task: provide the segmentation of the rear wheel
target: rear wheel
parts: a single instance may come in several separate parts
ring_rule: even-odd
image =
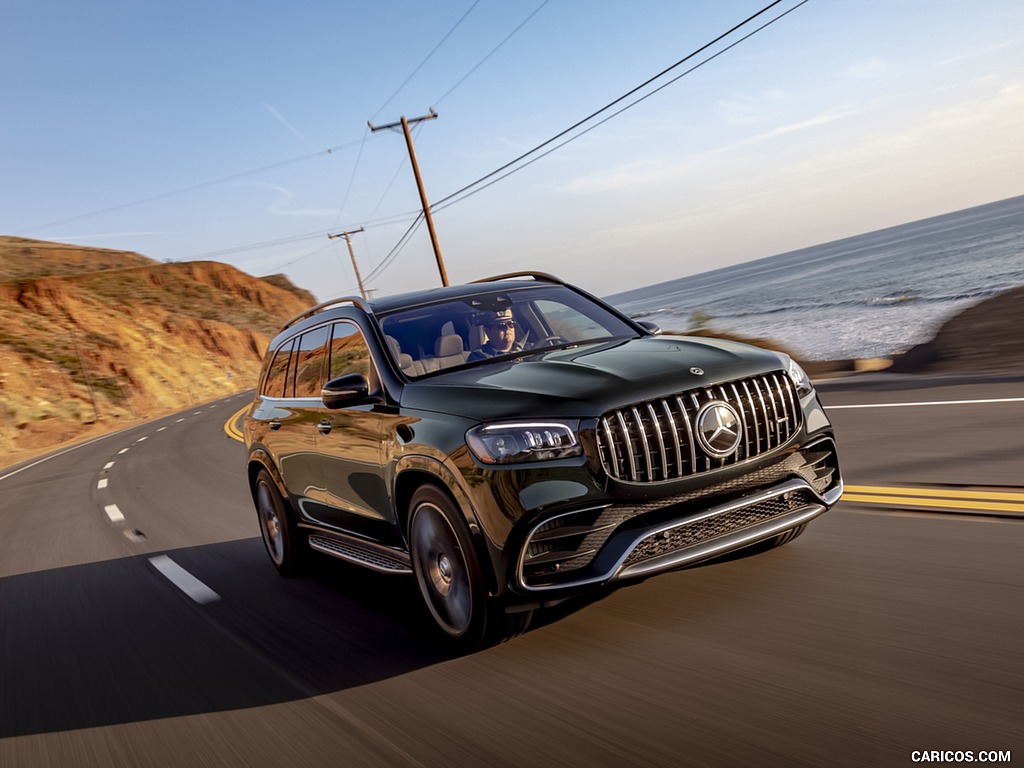
[[[525,631],[530,618],[530,612],[506,614],[500,603],[487,594],[486,582],[464,519],[449,497],[441,490],[432,486],[425,486],[416,491],[411,502],[409,537],[414,575],[424,602],[435,624],[452,640],[468,648],[499,642]]]
[[[286,576],[294,574],[300,570],[306,559],[307,551],[301,537],[298,533],[287,505],[267,469],[261,469],[254,484],[254,499],[264,543],[273,565],[281,575]]]

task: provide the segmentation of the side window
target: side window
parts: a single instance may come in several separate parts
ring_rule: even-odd
[[[294,371],[294,391],[289,395],[296,397],[320,397],[323,382],[322,377],[323,365],[329,334],[329,327],[325,326],[303,334],[298,341],[297,347],[292,357],[292,367]]]
[[[278,349],[270,366],[264,385],[262,393],[269,397],[279,398],[284,396],[286,376],[289,369],[288,365],[295,340],[289,340]]]
[[[369,347],[359,328],[354,323],[336,323],[333,327],[333,335],[330,346],[330,354],[328,380],[352,373],[362,374],[367,380],[372,390],[375,381]]]

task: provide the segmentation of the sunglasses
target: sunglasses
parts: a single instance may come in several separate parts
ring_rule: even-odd
[[[501,321],[491,325],[490,328],[513,329],[515,326],[514,321]]]

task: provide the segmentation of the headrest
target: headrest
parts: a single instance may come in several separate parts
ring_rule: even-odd
[[[455,334],[453,335],[447,335],[439,337],[435,343],[435,357],[445,357],[459,355],[464,352],[464,346],[461,336]]]

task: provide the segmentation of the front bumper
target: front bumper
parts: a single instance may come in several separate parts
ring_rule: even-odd
[[[586,587],[642,577],[706,560],[755,544],[802,525],[828,510],[844,492],[833,441],[826,437],[750,474],[742,475],[726,483],[679,496],[636,503],[610,503],[562,512],[533,521],[524,537],[511,579],[514,591],[543,599],[557,597],[559,593],[574,593]]]

